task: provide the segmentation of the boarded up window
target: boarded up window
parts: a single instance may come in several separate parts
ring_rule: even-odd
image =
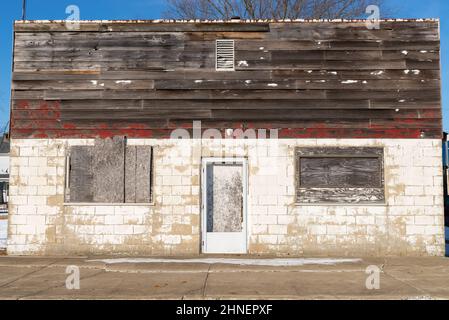
[[[151,178],[152,156],[151,147],[141,146],[126,146],[126,142],[124,138],[116,138],[112,139],[97,139],[94,146],[75,146],[71,148],[68,163],[68,183],[66,193],[66,202],[119,203],[147,203],[151,201]]]
[[[385,199],[384,192],[383,161],[383,148],[297,148],[297,201],[301,203],[383,203]]]

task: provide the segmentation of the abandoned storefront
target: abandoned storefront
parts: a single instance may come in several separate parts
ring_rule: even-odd
[[[444,255],[444,234],[440,81],[439,21],[430,20],[386,20],[376,29],[367,28],[365,21],[195,21],[83,21],[77,30],[69,30],[62,21],[23,21],[15,23],[14,61],[11,127],[11,156],[8,254],[95,254],[194,255],[202,253],[240,253],[274,255]]]

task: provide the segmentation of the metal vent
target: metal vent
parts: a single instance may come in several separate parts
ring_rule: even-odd
[[[216,71],[234,71],[235,64],[234,63],[234,40],[216,40]]]

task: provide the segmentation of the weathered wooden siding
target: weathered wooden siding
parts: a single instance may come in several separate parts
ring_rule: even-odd
[[[174,128],[192,128],[192,120],[202,120],[202,128],[279,128],[279,137],[310,138],[330,137],[371,138],[440,138],[442,134],[440,87],[440,50],[438,21],[383,21],[379,30],[368,30],[363,22],[210,23],[82,22],[80,31],[68,31],[61,22],[15,23],[15,34],[11,130],[13,137],[109,137],[115,135],[134,137],[168,137]],[[236,72],[215,72],[215,39],[235,39]]]

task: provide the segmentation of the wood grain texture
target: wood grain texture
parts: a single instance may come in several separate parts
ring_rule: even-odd
[[[349,158],[341,157],[335,158],[331,157],[319,158],[300,158],[300,187],[323,188],[359,188],[368,187],[377,188],[381,187],[380,162],[378,158]]]
[[[116,136],[112,139],[96,139],[94,148],[92,148],[93,156],[92,172],[94,172],[93,179],[93,183],[94,193],[93,202],[102,203],[123,203],[125,191],[124,184],[124,177],[125,173],[124,166],[125,147],[123,137]]]
[[[94,197],[94,179],[93,166],[93,149],[89,146],[73,146],[71,149],[69,159],[69,187],[67,191],[66,200],[68,202],[92,202]]]
[[[296,148],[296,173],[297,203],[383,203],[385,199],[383,165],[383,149],[374,147],[328,147],[321,147],[317,148]]]
[[[157,23],[131,22],[85,22],[79,31],[68,31],[63,23],[16,23],[15,30],[11,131],[12,137],[22,138],[45,137],[111,137],[117,133],[131,137],[168,137],[175,127],[189,128],[193,120],[203,120],[204,126],[224,130],[231,124],[238,128],[277,128],[282,138],[442,138],[440,55],[439,25],[437,21],[382,21],[380,30],[368,30],[363,22],[217,23]],[[235,39],[235,72],[215,72],[215,39]]]
[[[346,204],[383,204],[385,200],[384,190],[377,188],[300,188],[297,193],[298,202],[306,204],[323,204],[327,203]]]
[[[152,169],[151,165],[152,161],[152,148],[149,146],[126,146],[125,169],[125,203],[150,203],[151,199],[151,191]]]

